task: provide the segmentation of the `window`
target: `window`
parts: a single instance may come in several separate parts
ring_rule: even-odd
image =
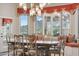
[[[35,25],[35,33],[41,33],[42,35],[43,27],[42,28],[43,24],[42,22],[43,22],[42,16],[36,16]]]
[[[54,36],[58,36],[59,34],[62,35],[60,34],[65,35],[66,35],[70,33],[69,30],[70,32],[70,13],[65,11],[64,12],[60,12],[59,14],[59,12],[55,12],[51,15],[52,14],[44,16],[44,22],[45,22],[44,26],[45,24],[44,29],[44,34],[47,35],[49,34]]]
[[[28,16],[26,15],[21,15],[20,18],[20,33],[23,34],[28,34]]]
[[[50,35],[51,33],[51,17],[49,16],[45,16],[45,35]]]
[[[62,15],[62,34],[64,35],[69,34],[70,26],[70,14],[67,12],[63,12]]]
[[[56,16],[53,17],[52,26],[52,30],[51,34],[54,36],[58,36],[60,34],[61,26],[60,17],[56,15]]]

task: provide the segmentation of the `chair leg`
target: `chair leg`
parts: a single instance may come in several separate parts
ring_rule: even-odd
[[[16,57],[17,55],[17,49],[16,51]]]
[[[15,47],[13,45],[13,56],[17,55],[16,54],[15,51]]]
[[[16,48],[14,51],[14,56],[16,56]]]
[[[64,48],[63,50],[63,57],[64,55]]]
[[[59,52],[59,56],[61,56],[61,52]]]
[[[8,48],[8,57],[9,55],[9,46]]]
[[[55,53],[54,51],[54,55],[55,57]]]
[[[63,55],[64,57],[64,53],[63,51]]]

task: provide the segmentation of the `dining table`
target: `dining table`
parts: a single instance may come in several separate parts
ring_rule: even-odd
[[[57,46],[60,42],[58,41],[44,40],[38,40],[32,44],[36,44],[38,48],[40,46],[45,46],[45,50],[44,48],[45,52],[45,56],[50,56],[50,52],[49,51],[50,47],[54,46],[54,50],[56,45]],[[25,42],[27,41],[22,41],[24,42],[16,42],[18,45],[18,43],[21,44],[25,45],[29,44],[29,41]],[[15,43],[14,41],[10,41],[7,43],[9,43],[13,46]],[[15,52],[12,54],[15,55]]]

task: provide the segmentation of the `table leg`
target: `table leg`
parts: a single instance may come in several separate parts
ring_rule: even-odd
[[[9,43],[8,45],[8,57],[9,55]]]
[[[50,53],[49,48],[46,48],[45,52],[45,56],[50,56]]]
[[[55,55],[55,45],[54,47],[54,57]]]
[[[15,57],[15,47],[13,45],[13,54]]]

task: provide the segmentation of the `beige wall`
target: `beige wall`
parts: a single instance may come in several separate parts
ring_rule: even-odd
[[[13,22],[12,21],[11,33],[14,34],[18,34],[19,32],[19,24],[18,26],[19,22],[17,14],[17,11],[16,13],[17,9],[17,5],[19,4],[13,3],[0,3],[0,17],[3,18],[11,18]]]
[[[74,29],[75,25],[74,26],[75,22],[74,18],[75,20],[75,15],[72,15],[71,18],[71,33],[74,34],[75,34],[75,27]]]
[[[78,10],[76,10],[75,15],[74,19],[75,17],[74,21],[75,19],[75,28],[74,26],[75,30],[75,34],[77,38],[78,36]],[[74,23],[73,22],[73,24],[74,24]]]
[[[12,3],[0,3],[0,27],[2,23],[2,18],[11,18],[13,22],[12,21],[11,28],[11,34],[18,34],[19,32],[19,21],[16,11],[18,10],[16,9],[18,4],[14,3],[16,4]],[[7,44],[4,43],[5,37],[1,38],[3,39],[0,38],[0,47],[3,47],[1,48],[0,48],[0,52],[4,52],[7,51],[8,47],[7,49]],[[4,33],[3,32],[3,34],[4,34]]]
[[[0,18],[0,28],[2,25],[2,18]]]
[[[75,36],[78,37],[78,10],[76,10],[75,14],[70,17],[72,17],[71,20],[71,30],[72,34],[73,34],[77,35]]]

